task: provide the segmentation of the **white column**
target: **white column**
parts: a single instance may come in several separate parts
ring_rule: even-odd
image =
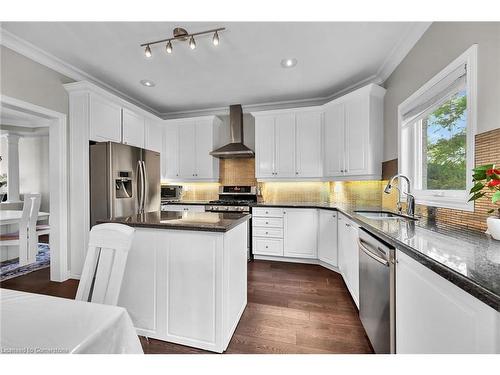
[[[19,142],[20,136],[16,134],[8,134],[7,137],[8,159],[8,170],[7,174],[8,202],[17,202],[20,200],[19,193]]]

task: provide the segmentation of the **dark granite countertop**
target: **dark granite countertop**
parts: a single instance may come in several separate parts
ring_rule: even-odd
[[[500,241],[493,240],[490,236],[480,232],[468,230],[458,226],[446,225],[440,225],[425,218],[421,218],[417,221],[411,222],[404,220],[387,220],[369,219],[355,212],[361,210],[367,210],[376,211],[381,209],[328,203],[306,203],[275,202],[271,203],[258,203],[256,207],[316,208],[340,211],[372,234],[379,237],[422,264],[498,311],[500,311]]]
[[[134,215],[97,221],[100,223],[120,223],[135,227],[197,231],[220,232],[226,232],[240,224],[250,219],[251,215],[239,213],[222,213],[204,212],[194,213],[190,212],[160,211]]]

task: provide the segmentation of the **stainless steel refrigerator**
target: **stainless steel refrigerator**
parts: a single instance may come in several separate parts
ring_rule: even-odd
[[[147,212],[160,210],[160,153],[127,145],[110,142],[100,142],[90,145],[90,219],[91,227],[96,224],[96,220],[126,216]]]

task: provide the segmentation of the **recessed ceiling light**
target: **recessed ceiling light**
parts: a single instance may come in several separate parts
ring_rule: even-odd
[[[140,82],[143,86],[150,87],[154,87],[155,85],[156,84],[152,81],[148,80],[141,80]]]
[[[297,59],[293,58],[286,58],[281,60],[281,66],[284,68],[291,68],[297,65]]]

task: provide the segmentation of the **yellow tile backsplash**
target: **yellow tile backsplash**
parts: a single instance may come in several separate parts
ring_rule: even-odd
[[[329,182],[266,182],[264,183],[259,183],[259,185],[263,201],[270,203],[283,202],[328,202],[329,192]]]

